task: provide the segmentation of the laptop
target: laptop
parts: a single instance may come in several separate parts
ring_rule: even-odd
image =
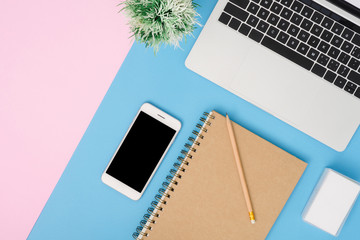
[[[186,60],[185,65],[193,71],[242,98],[248,101],[337,151],[343,151],[351,140],[360,123],[360,1],[354,0],[219,0]]]

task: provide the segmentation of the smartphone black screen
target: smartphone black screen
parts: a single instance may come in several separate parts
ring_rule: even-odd
[[[175,130],[169,127],[145,113],[141,111],[138,116],[128,134],[120,147],[106,173],[127,185],[137,191],[141,192],[151,175],[169,144],[176,132]]]

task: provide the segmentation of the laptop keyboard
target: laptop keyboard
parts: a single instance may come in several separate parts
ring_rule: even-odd
[[[358,98],[360,98],[360,27],[353,23],[337,15],[329,10],[310,0],[230,0],[226,5],[218,20],[222,23],[288,59]]]

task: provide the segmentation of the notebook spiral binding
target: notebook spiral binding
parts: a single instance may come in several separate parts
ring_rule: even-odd
[[[137,226],[136,230],[132,235],[134,239],[138,240],[149,236],[149,233],[152,229],[152,225],[156,224],[156,218],[160,218],[160,212],[163,211],[163,206],[167,204],[167,199],[171,197],[171,192],[174,191],[187,167],[192,156],[191,152],[196,152],[196,147],[201,145],[201,141],[211,125],[211,119],[216,119],[211,113],[203,112],[204,117],[201,117],[200,120],[203,124],[197,124],[195,128],[198,128],[191,133],[196,136],[188,138],[189,142],[184,145],[185,149],[181,150],[181,156],[178,157],[176,162],[173,164],[173,168],[169,171],[170,175],[167,176],[165,181],[162,184],[162,188],[160,188],[154,198],[154,201],[151,202],[151,206],[147,209],[147,213],[143,217],[141,221],[139,226]]]

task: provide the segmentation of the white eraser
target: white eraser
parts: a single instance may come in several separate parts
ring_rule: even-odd
[[[360,191],[360,184],[357,182],[331,169],[325,169],[306,206],[303,213],[303,219],[307,222],[335,236],[338,235],[345,221],[353,206]]]

